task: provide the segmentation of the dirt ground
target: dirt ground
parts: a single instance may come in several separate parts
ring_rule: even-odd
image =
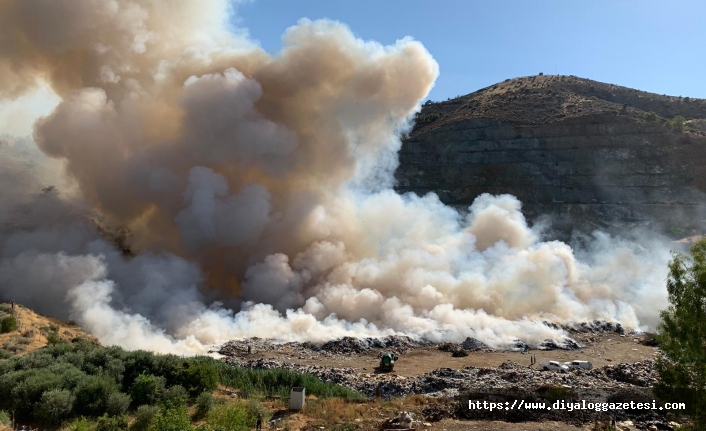
[[[564,362],[574,360],[589,360],[595,368],[611,364],[638,362],[647,359],[654,359],[658,353],[656,348],[639,344],[640,336],[624,336],[614,333],[600,333],[596,334],[582,334],[573,338],[586,347],[573,351],[555,350],[550,351],[532,350],[528,353],[514,352],[469,352],[467,357],[455,358],[448,352],[443,352],[434,347],[420,347],[401,355],[395,366],[395,373],[404,376],[412,376],[421,375],[441,367],[460,369],[467,366],[484,367],[496,367],[509,360],[529,367],[531,355],[536,355],[537,361],[536,369],[540,362],[554,360]],[[302,365],[320,365],[328,367],[348,367],[362,373],[372,372],[378,363],[379,350],[372,350],[361,354],[325,356],[321,355],[301,355],[293,349],[290,353],[285,350],[280,352],[253,352],[250,357],[275,359]]]

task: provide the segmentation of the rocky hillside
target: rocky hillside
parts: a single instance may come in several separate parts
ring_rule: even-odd
[[[523,210],[531,220],[546,213],[554,215],[568,227],[615,227],[638,224],[654,224],[677,235],[703,229],[701,221],[706,219],[706,126],[706,100],[664,96],[570,76],[535,76],[508,80],[464,96],[444,102],[425,104],[409,137],[404,141],[396,174],[398,191],[422,194],[433,191],[447,204],[466,208],[481,193],[511,193],[523,201]]]

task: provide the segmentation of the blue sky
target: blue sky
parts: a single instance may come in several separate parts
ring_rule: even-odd
[[[706,98],[706,0],[694,0],[422,0],[254,0],[238,8],[238,25],[249,29],[250,35],[269,52],[277,52],[281,46],[281,34],[301,18],[329,18],[347,23],[359,38],[389,44],[405,36],[411,36],[423,43],[439,64],[441,73],[429,98],[439,100],[468,93],[508,78],[539,73],[573,75],[662,94]]]

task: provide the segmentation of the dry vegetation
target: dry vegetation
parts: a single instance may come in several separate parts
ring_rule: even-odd
[[[69,340],[79,337],[98,343],[97,339],[84,331],[78,326],[56,319],[40,315],[31,310],[20,305],[16,305],[15,316],[17,320],[17,329],[8,333],[0,334],[0,349],[6,353],[0,352],[1,356],[9,353],[23,355],[44,347],[52,341]],[[8,303],[5,308],[10,308]]]
[[[467,95],[441,102],[425,104],[416,121],[416,126],[411,135],[420,134],[447,124],[470,118],[484,118],[498,120],[515,125],[531,125],[555,122],[590,115],[619,115],[639,121],[659,122],[669,126],[671,121],[678,116],[685,117],[685,130],[700,135],[706,135],[701,122],[692,120],[706,118],[706,100],[660,95],[571,76],[551,75],[539,75],[509,79]]]

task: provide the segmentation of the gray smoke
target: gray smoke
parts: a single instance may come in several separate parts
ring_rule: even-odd
[[[35,122],[34,141],[23,141],[30,153],[6,150],[0,172],[0,297],[13,298],[45,313],[76,320],[105,343],[177,353],[197,353],[228,339],[251,336],[320,341],[342,336],[405,334],[437,340],[461,340],[469,335],[496,347],[520,338],[534,344],[566,335],[541,323],[608,319],[632,328],[651,327],[664,303],[667,249],[659,239],[619,240],[598,232],[585,249],[540,239],[539,232],[526,224],[519,201],[510,195],[478,197],[465,217],[434,196],[398,195],[390,189],[401,138],[438,74],[438,66],[421,44],[407,37],[388,47],[356,39],[346,26],[338,22],[302,20],[284,34],[282,52],[270,57],[241,34],[234,34],[224,21],[232,5],[224,0],[173,3],[166,0],[97,2],[10,0],[0,7],[0,96],[11,100],[41,85],[49,85],[61,100],[52,113]],[[133,234],[118,241],[110,229],[127,227]],[[134,255],[118,250],[123,241]]]

